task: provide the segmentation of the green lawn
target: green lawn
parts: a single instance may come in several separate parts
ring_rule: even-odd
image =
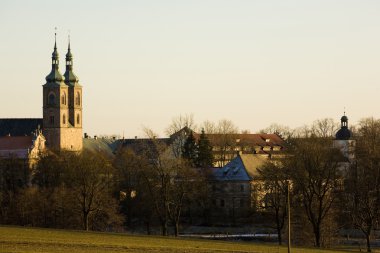
[[[142,252],[146,253],[153,252],[186,252],[191,253],[216,252],[220,253],[229,252],[246,252],[269,253],[273,252],[286,253],[288,249],[270,245],[236,242],[227,242],[208,240],[186,239],[180,239],[155,236],[141,236],[111,233],[90,232],[32,228],[14,227],[0,226],[0,252],[65,252],[76,253],[99,252]],[[326,253],[343,252],[341,251],[331,251],[315,249],[309,249],[295,248],[292,253]]]

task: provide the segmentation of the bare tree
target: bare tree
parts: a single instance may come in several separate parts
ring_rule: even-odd
[[[70,154],[65,157],[66,170],[68,171],[66,183],[72,191],[73,200],[75,200],[77,210],[81,213],[83,228],[85,230],[89,230],[90,226],[90,219],[92,222],[93,228],[100,215],[111,220],[117,215],[117,206],[116,201],[111,197],[112,185],[111,177],[112,171],[112,167],[110,163],[100,155],[84,152],[80,154]]]
[[[336,132],[339,128],[339,123],[334,120],[335,119],[329,118],[323,118],[325,119],[321,119],[314,121],[311,127],[312,134],[316,135],[314,136],[325,138],[334,137]]]
[[[268,161],[266,165],[262,168],[258,169],[259,175],[259,180],[263,180],[263,189],[266,194],[264,199],[265,203],[265,209],[274,217],[278,238],[278,242],[280,246],[282,243],[282,231],[284,227],[287,215],[287,205],[288,201],[287,194],[289,178],[288,172],[284,166],[278,161]]]
[[[153,207],[160,221],[162,235],[168,235],[168,227],[171,221],[174,226],[175,235],[177,236],[179,232],[179,224],[181,215],[185,202],[191,203],[190,199],[197,193],[198,186],[198,181],[201,177],[195,175],[195,172],[184,159],[175,157],[168,151],[169,147],[155,139],[150,139],[151,147],[145,155],[149,162],[148,165],[143,167],[143,177],[146,185],[151,196]]]
[[[366,238],[367,246],[367,252],[371,252],[371,240],[373,232],[379,222],[380,210],[380,125],[380,120],[376,120],[372,118],[362,119],[359,124],[356,148],[355,153],[356,158],[354,163],[352,165],[346,184],[346,197],[345,201],[347,209],[350,215],[354,226],[362,231]]]
[[[261,133],[279,134],[282,138],[287,139],[291,138],[294,134],[294,130],[293,130],[287,126],[282,125],[275,123],[273,123],[269,126],[259,131]]]
[[[211,121],[210,121],[207,120],[202,123],[200,128],[199,131],[200,133],[202,130],[207,134],[213,134],[217,133],[217,127],[215,123]]]
[[[289,158],[286,162],[289,169],[295,190],[308,218],[312,226],[315,239],[315,246],[321,247],[322,230],[326,218],[329,214],[335,199],[335,187],[337,183],[341,178],[339,171],[339,163],[342,157],[338,150],[331,148],[331,141],[327,139],[311,137],[295,140],[289,148],[290,154]]]
[[[176,117],[173,118],[171,123],[167,128],[165,132],[167,135],[171,135],[176,133],[186,127],[190,129],[196,129],[196,124],[195,126],[194,118],[193,114],[186,114],[184,115],[180,115]]]
[[[195,124],[193,115],[191,114],[187,115],[187,113],[185,116],[181,115],[177,117],[173,118],[172,122],[171,123],[166,130],[166,134],[170,136],[171,140],[171,148],[173,155],[177,158],[183,157],[182,156],[183,147],[185,143],[189,133],[195,129],[196,129],[196,125]]]
[[[147,166],[147,161],[142,157],[137,155],[130,149],[125,150],[123,149],[117,153],[113,163],[115,168],[115,172],[113,178],[116,183],[116,188],[120,195],[121,203],[123,212],[126,214],[127,220],[127,226],[131,226],[131,222],[133,218],[133,216],[138,214],[142,209],[146,205],[139,205],[141,197],[143,191],[142,187],[143,182],[142,175],[144,167]],[[148,198],[144,200],[148,202]]]
[[[215,145],[215,159],[218,167],[222,167],[234,157],[236,156],[235,148],[236,144],[236,137],[239,130],[234,124],[233,122],[229,120],[223,119],[218,122],[216,130],[216,134],[210,135],[209,139],[214,147]]]

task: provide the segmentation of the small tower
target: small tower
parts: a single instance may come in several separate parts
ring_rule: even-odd
[[[344,115],[341,118],[341,128],[337,131],[336,135],[336,139],[334,141],[334,147],[335,147],[341,150],[342,154],[351,162],[354,158],[354,153],[356,141],[352,139],[352,134],[348,127],[348,118],[344,111]]]
[[[82,134],[82,87],[79,83],[78,77],[74,74],[73,69],[73,57],[71,51],[70,40],[69,36],[68,51],[66,57],[66,70],[64,74],[65,79],[65,83],[68,87],[69,98],[68,103],[69,101],[69,121],[71,129],[70,130],[70,134],[72,137],[72,144],[75,150],[81,150],[83,145]]]

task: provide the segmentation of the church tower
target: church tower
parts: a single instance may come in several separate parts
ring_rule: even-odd
[[[354,157],[354,153],[356,142],[352,138],[352,134],[348,127],[348,116],[347,118],[345,111],[344,114],[341,118],[341,128],[337,131],[335,140],[334,141],[334,147],[339,149],[342,153],[350,162],[354,160],[355,156]]]
[[[71,108],[70,101],[74,99],[70,97],[70,88],[67,81],[65,82],[63,77],[59,71],[59,56],[56,44],[56,37],[55,39],[54,50],[52,56],[52,70],[46,78],[46,82],[43,86],[43,133],[46,139],[46,144],[50,149],[57,150],[63,150],[78,151],[82,150],[83,142],[82,138],[81,93],[81,87],[78,92],[80,96],[79,101],[79,105],[74,109]],[[80,124],[73,125],[70,118],[70,114],[72,110],[80,112],[78,121]],[[72,56],[71,59],[71,69],[68,75],[72,72]],[[70,47],[68,54],[70,53]]]
[[[70,43],[70,36],[69,38],[68,51],[66,55],[66,70],[64,74],[65,79],[65,83],[68,87],[69,99],[68,101],[69,105],[69,121],[71,129],[70,130],[70,134],[75,141],[74,146],[76,150],[81,150],[83,145],[82,134],[82,87],[79,83],[78,77],[74,74],[73,69],[73,57],[71,52]]]

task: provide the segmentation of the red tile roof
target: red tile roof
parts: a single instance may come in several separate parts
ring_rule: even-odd
[[[244,145],[244,144],[252,146],[284,146],[284,141],[281,137],[276,134],[231,134],[230,137],[236,139],[240,145]],[[222,134],[206,134],[206,135],[212,143],[222,136]],[[194,138],[199,139],[200,134],[196,133],[194,133]]]
[[[26,149],[31,148],[31,147],[33,143],[33,137],[31,136],[3,136],[5,137],[0,137],[0,150],[13,150]]]

